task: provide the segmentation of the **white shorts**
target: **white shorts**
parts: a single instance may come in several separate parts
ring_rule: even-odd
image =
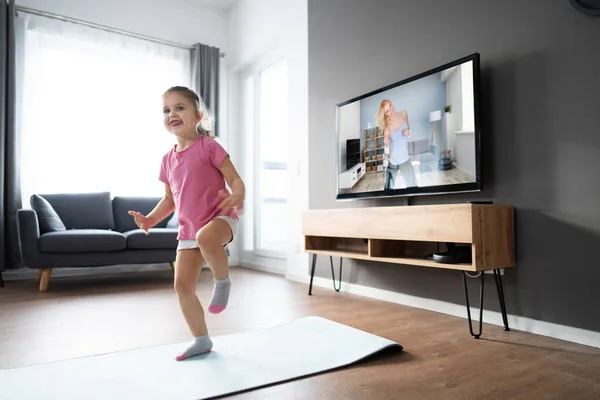
[[[239,220],[232,218],[228,216],[218,216],[214,218],[219,218],[225,220],[229,225],[231,229],[232,233],[232,238],[229,243],[235,238],[238,228]],[[177,251],[184,249],[193,249],[198,247],[198,244],[196,240],[179,240],[178,243]]]

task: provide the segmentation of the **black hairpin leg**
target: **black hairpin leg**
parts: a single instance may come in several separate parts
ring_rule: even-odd
[[[344,258],[340,257],[340,264],[339,271],[338,284],[336,287],[336,282],[334,269],[333,264],[333,258],[334,257],[330,256],[330,261],[332,276],[333,285],[335,292],[339,292],[341,288],[342,270],[342,265],[343,259]],[[312,289],[315,269],[316,267],[317,254],[313,254],[312,257],[311,273],[310,277],[309,290],[308,294],[312,296]]]
[[[2,273],[0,270],[0,287],[4,287],[4,283],[2,275]]]
[[[312,259],[311,274],[310,279],[309,290],[308,294],[311,295],[312,295],[312,289],[314,274],[316,265],[317,255],[318,254],[312,254]]]
[[[462,271],[463,280],[465,292],[466,300],[467,313],[469,326],[469,330],[473,338],[477,339],[481,336],[482,330],[483,310],[484,288],[484,277],[485,275],[482,270],[480,273],[481,278],[480,295],[479,332],[476,335],[473,331],[471,315],[467,283],[467,273],[464,271]]]
[[[339,278],[338,276],[339,281],[338,285],[336,288],[335,280],[335,276],[333,264],[333,258],[334,257],[330,256],[330,261],[332,276],[333,286],[335,291],[337,292],[341,289],[342,269],[342,263],[343,259],[344,258],[340,257]]]
[[[504,326],[504,331],[510,331],[509,325],[508,323],[506,306],[500,270],[496,269],[493,270],[500,304],[501,310]]]

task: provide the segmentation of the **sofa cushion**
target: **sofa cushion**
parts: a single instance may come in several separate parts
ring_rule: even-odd
[[[108,230],[86,229],[69,230],[45,233],[39,237],[39,248],[41,252],[56,253],[98,252],[124,250],[126,246],[126,240],[124,234],[117,232]]]
[[[115,226],[112,209],[111,197],[109,192],[101,192],[98,193],[49,194],[42,195],[52,206],[56,211],[67,229],[115,229]]]
[[[160,197],[138,197],[117,196],[116,195],[112,201],[113,205],[113,210],[115,225],[115,229],[120,232],[125,232],[137,229],[138,228],[134,221],[134,218],[127,213],[131,210],[137,211],[145,215],[151,212],[156,206],[161,199]],[[154,227],[158,228],[165,228],[171,216],[169,216]]]
[[[36,212],[38,219],[40,233],[45,233],[55,231],[64,231],[66,228],[60,217],[52,206],[44,197],[35,194],[31,196],[30,201],[31,208]]]
[[[179,224],[177,212],[178,211],[173,212],[170,219],[169,218],[166,224],[166,228],[174,229],[178,229],[179,225]]]
[[[418,140],[412,141],[408,143],[409,153],[411,155],[416,155],[424,153],[430,153],[433,151],[429,139],[420,139],[422,140]]]
[[[177,229],[162,228],[151,228],[148,235],[143,231],[139,229],[132,230],[124,233],[126,240],[126,245],[128,249],[175,249],[178,243],[177,239],[178,231]]]

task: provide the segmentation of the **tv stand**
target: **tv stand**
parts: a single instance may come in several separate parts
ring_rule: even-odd
[[[351,192],[353,187],[362,179],[365,174],[365,163],[358,163],[352,167],[339,175],[339,182],[340,190],[347,192]]]
[[[467,203],[422,206],[374,207],[310,210],[303,213],[302,228],[305,240],[304,251],[312,255],[310,282],[308,294],[312,295],[313,280],[318,255],[329,256],[335,292],[341,289],[342,259],[346,258],[434,268],[450,269],[462,272],[470,334],[475,338],[479,338],[482,332],[484,279],[487,271],[493,271],[505,330],[509,330],[502,280],[501,269],[515,267],[514,254],[514,230],[513,207],[508,205]],[[473,331],[467,284],[467,278],[480,278],[480,304],[479,333]],[[333,257],[340,257],[338,284],[336,287]],[[446,247],[445,252],[440,245]]]

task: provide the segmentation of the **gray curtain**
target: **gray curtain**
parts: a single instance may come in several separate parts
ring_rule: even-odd
[[[215,136],[219,136],[219,89],[220,49],[198,43],[193,46],[191,58],[192,87],[203,100],[214,119],[214,123],[213,132]]]
[[[16,39],[15,30],[16,15],[14,1],[0,0],[0,160],[0,218],[0,253],[2,257],[0,271],[10,268],[18,268],[20,264],[20,256],[16,220],[16,212],[21,206],[21,198],[18,169],[17,118],[17,82]]]

